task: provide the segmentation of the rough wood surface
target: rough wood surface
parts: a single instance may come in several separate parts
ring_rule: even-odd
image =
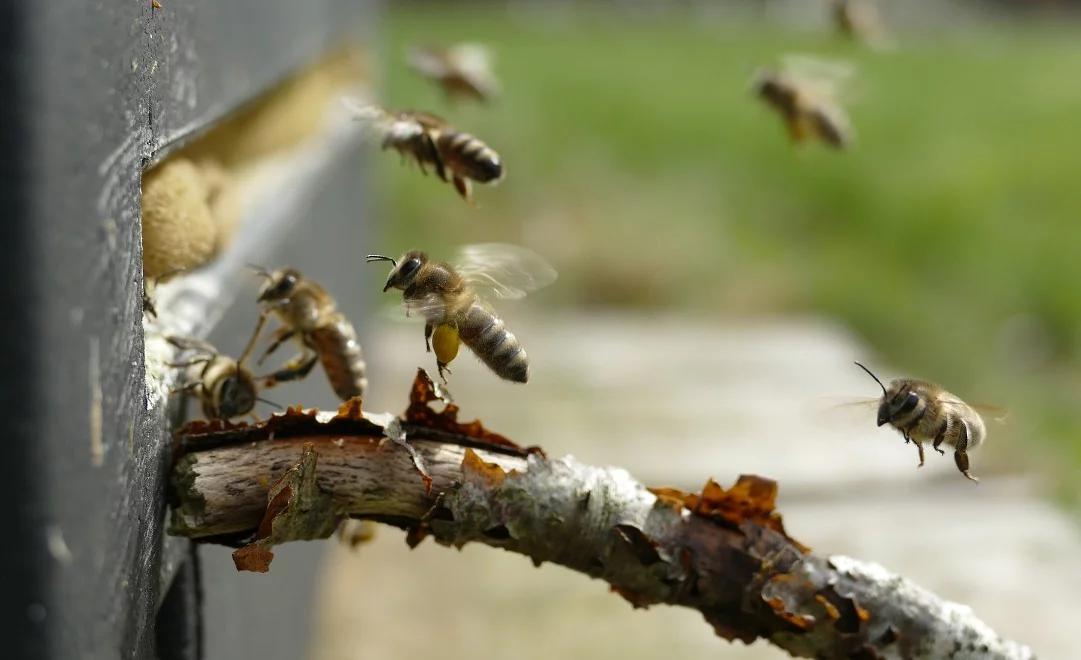
[[[374,518],[408,528],[414,545],[428,535],[446,546],[477,542],[524,554],[537,563],[550,561],[606,581],[637,608],[665,602],[698,609],[721,637],[749,642],[761,637],[797,656],[828,658],[1032,658],[1032,652],[1020,645],[1000,638],[965,607],[944,601],[878,566],[843,557],[818,557],[786,534],[774,506],[776,483],[746,475],[728,490],[710,481],[699,495],[645,487],[622,469],[592,467],[568,458],[552,459],[510,443],[476,423],[461,424],[453,404],[437,414],[429,405],[437,398],[430,380],[420,372],[405,418],[364,416],[353,402],[333,416],[292,411],[257,427],[216,425],[190,428],[180,439],[186,452],[174,467],[173,533],[196,538],[249,542],[234,555],[239,569],[266,570],[272,557],[268,546],[295,538],[311,538],[312,529],[331,530],[342,517]],[[428,483],[401,442],[403,428],[422,468],[432,480]]]

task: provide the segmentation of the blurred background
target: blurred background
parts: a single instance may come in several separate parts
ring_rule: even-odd
[[[1081,169],[1081,6],[1065,2],[878,2],[892,43],[876,48],[837,32],[827,2],[611,2],[387,3],[378,32],[376,97],[382,105],[431,111],[487,142],[503,156],[508,178],[497,187],[477,186],[475,208],[457,199],[452,188],[387,154],[370,153],[366,163],[380,234],[355,252],[397,254],[414,247],[448,259],[460,244],[497,241],[525,245],[548,258],[561,274],[555,285],[524,301],[498,307],[531,356],[533,380],[524,387],[500,382],[467,353],[456,360],[450,386],[464,414],[522,443],[543,445],[550,454],[625,467],[645,483],[696,489],[710,477],[728,485],[745,471],[778,479],[788,531],[822,554],[842,553],[877,561],[950,599],[968,604],[998,631],[1033,645],[1045,657],[1068,657],[1075,648],[1070,622],[1080,602],[1081,408],[1081,197],[1076,180]],[[312,611],[311,658],[404,658],[437,651],[441,657],[782,658],[763,643],[748,648],[718,640],[697,613],[669,608],[634,610],[598,581],[481,546],[448,551],[429,542],[408,553],[401,531],[381,527],[375,540],[354,550],[328,543]],[[1011,414],[971,456],[978,486],[958,475],[951,457],[930,452],[924,469],[896,431],[875,428],[873,410],[841,411],[836,402],[877,395],[877,386],[851,363],[858,358],[886,379],[910,375],[940,383],[968,401],[1003,405]],[[752,74],[788,53],[847,60],[856,70],[844,100],[857,135],[850,150],[790,145],[780,120],[750,92]],[[372,374],[367,409],[401,411],[415,366],[435,367],[422,348],[422,325],[406,320],[390,295],[359,323]],[[492,104],[448,103],[441,91],[406,67],[408,47],[478,41],[491,49],[503,92]],[[308,571],[309,555],[284,547],[273,572]],[[358,265],[362,287],[378,292],[386,270]],[[209,563],[228,562],[227,548],[205,549]],[[328,283],[343,298],[356,281]],[[208,617],[228,609],[210,597]],[[321,383],[326,408],[335,400]]]

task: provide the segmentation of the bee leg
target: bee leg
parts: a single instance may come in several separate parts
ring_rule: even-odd
[[[144,288],[142,296],[142,306],[143,312],[152,318],[157,318],[157,310],[151,297]]]
[[[434,330],[434,326],[430,323],[426,323],[425,328],[425,336],[426,352],[431,353],[432,349],[430,341]]]
[[[437,366],[438,372],[445,385],[447,381],[446,375],[448,374],[452,375],[452,373],[449,369],[447,363],[441,362],[437,360]]]
[[[469,180],[457,175],[453,175],[453,183],[460,196],[468,203],[472,205],[473,201],[471,193],[471,186]]]
[[[946,454],[944,450],[940,449],[940,446],[944,440],[948,427],[948,423],[944,422],[939,429],[933,442],[933,449],[942,455]]]
[[[436,173],[443,182],[447,180],[445,163],[433,138],[430,133],[425,132],[424,136],[427,152],[433,163]]]
[[[170,396],[175,394],[184,393],[192,393],[200,387],[201,383],[200,381],[192,381],[179,387],[170,389]]]
[[[917,467],[923,467],[925,463],[925,455],[923,446],[920,442],[916,441],[912,441],[916,446],[918,451],[919,459],[919,463]]]
[[[264,387],[271,387],[279,383],[289,381],[302,379],[308,375],[318,360],[318,355],[313,353],[302,353],[285,364],[282,369],[265,376],[257,378],[263,382]]]
[[[173,368],[188,368],[200,364],[205,364],[211,361],[211,357],[202,357],[200,358],[196,358],[188,361],[180,362],[174,362],[166,363],[167,366]]]
[[[967,425],[963,422],[961,424],[961,433],[956,443],[954,455],[955,463],[962,474],[968,479],[974,482],[978,482],[980,480],[969,472],[969,460],[967,454],[967,448],[969,436]]]
[[[288,329],[283,327],[274,332],[274,339],[257,361],[260,366],[266,359],[284,343],[296,335],[296,330]]]

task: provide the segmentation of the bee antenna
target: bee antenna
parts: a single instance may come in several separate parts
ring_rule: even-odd
[[[382,255],[375,254],[371,254],[366,256],[366,262],[371,263],[385,261],[390,261],[395,268],[397,264],[395,260],[389,257]]]
[[[881,380],[869,369],[860,362],[853,362],[862,369],[868,374],[879,384],[882,390],[885,395],[887,391]]]
[[[276,403],[267,399],[260,397],[256,397],[256,400],[263,403],[274,407],[278,409],[282,408],[281,404]]]
[[[255,264],[251,263],[247,263],[246,266],[256,274],[268,280],[272,278],[270,271],[266,268],[262,266]]]

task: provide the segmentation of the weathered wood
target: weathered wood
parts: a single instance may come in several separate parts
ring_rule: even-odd
[[[319,519],[303,527],[329,530],[342,517],[372,518],[409,528],[411,544],[431,535],[438,543],[457,546],[474,541],[527,555],[536,563],[550,561],[603,580],[638,608],[661,603],[696,608],[723,638],[750,641],[762,638],[798,656],[825,658],[1032,658],[1029,649],[999,637],[966,608],[943,600],[880,567],[844,557],[818,557],[788,536],[774,507],[776,483],[756,477],[744,477],[727,490],[710,481],[699,496],[669,489],[649,490],[621,469],[586,466],[571,458],[551,459],[509,444],[485,443],[483,427],[456,423],[457,408],[448,407],[451,420],[426,408],[432,397],[418,399],[415,385],[413,403],[403,422],[413,430],[409,440],[432,480],[430,491],[406,450],[381,436],[397,437],[403,419],[361,417],[356,409],[318,418],[293,411],[261,427],[199,430],[189,436],[194,443],[173,468],[174,504],[171,532],[194,538],[236,541],[246,535],[256,540],[233,555],[258,553],[255,570],[267,570],[269,545],[289,540],[282,527],[268,531],[281,516],[297,517],[296,499],[281,494],[317,487],[323,504],[305,511]]]

